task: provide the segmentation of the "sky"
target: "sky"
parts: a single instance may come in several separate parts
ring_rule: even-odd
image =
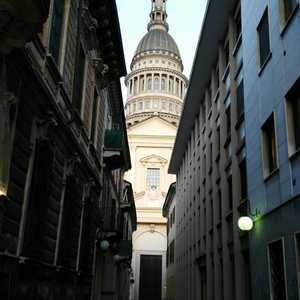
[[[189,78],[199,37],[207,0],[167,0],[167,8],[169,28],[169,32],[176,41],[180,51],[184,66],[184,74]],[[151,8],[151,0],[116,0],[117,3],[124,50],[128,74],[130,71],[130,64],[137,46],[139,42],[147,32],[147,25],[149,21],[149,15]],[[126,101],[126,89],[124,85],[124,79],[121,79],[124,102]]]

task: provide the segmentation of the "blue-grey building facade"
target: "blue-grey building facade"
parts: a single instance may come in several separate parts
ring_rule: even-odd
[[[298,1],[264,1],[242,1],[243,56],[245,110],[245,127],[246,131],[248,194],[251,213],[259,213],[260,216],[250,235],[250,253],[252,269],[252,279],[253,299],[299,299],[300,277],[299,267],[300,199],[300,159],[299,150],[295,142],[300,134],[296,123],[300,122],[300,115],[297,109],[300,99],[299,87],[300,83],[300,13]],[[265,137],[265,125],[269,120],[273,121],[275,137],[274,146],[275,166],[270,169],[268,165],[268,153]],[[260,52],[259,35],[260,25],[264,17],[268,19],[269,43],[269,50],[264,61],[260,61]]]
[[[196,52],[184,106],[168,172],[176,175],[176,205],[175,282],[182,287],[176,294],[176,299],[229,299],[262,299],[300,299],[300,150],[300,12],[298,0],[265,0],[261,1],[209,0]],[[243,215],[253,219],[253,228],[249,231],[241,231],[237,223]]]

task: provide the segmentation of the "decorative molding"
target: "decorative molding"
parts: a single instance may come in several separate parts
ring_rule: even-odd
[[[141,159],[140,161],[144,167],[155,166],[163,167],[164,166],[168,163],[168,160],[158,155],[152,154],[154,155],[147,156]]]

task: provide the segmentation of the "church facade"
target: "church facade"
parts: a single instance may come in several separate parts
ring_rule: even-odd
[[[126,85],[128,90],[127,101],[125,108],[129,144],[132,164],[132,168],[126,175],[127,180],[131,182],[133,187],[137,216],[138,225],[133,237],[133,251],[131,300],[144,299],[166,299],[166,274],[167,244],[166,220],[162,215],[162,209],[169,186],[175,181],[175,176],[168,174],[168,166],[177,130],[187,84],[187,80],[183,73],[183,66],[179,51],[175,41],[168,32],[169,28],[167,23],[166,0],[153,0],[151,6],[150,21],[148,25],[148,31],[139,43],[131,64],[131,71],[126,80]]]

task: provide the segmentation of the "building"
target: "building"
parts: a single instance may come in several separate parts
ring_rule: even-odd
[[[57,0],[47,1],[1,1],[0,6],[0,158],[0,299],[128,299],[132,249],[131,235],[136,225],[135,209],[131,186],[123,180],[123,175],[131,166],[120,80],[126,73],[122,43],[115,1],[108,0],[96,1],[80,0],[68,1]],[[105,281],[109,277],[113,280]]]
[[[133,270],[132,299],[165,299],[166,291],[165,279],[167,242],[166,227],[166,221],[162,215],[162,208],[169,186],[174,180],[174,176],[168,175],[167,171],[181,111],[183,98],[187,84],[187,78],[182,74],[183,66],[178,48],[174,40],[168,32],[166,0],[151,1],[150,21],[148,25],[148,31],[139,43],[131,64],[131,72],[126,79],[126,83],[128,90],[128,96],[126,106],[126,118],[132,165],[132,169],[126,175],[126,180],[132,183],[137,213],[138,226],[133,238]]]
[[[297,1],[261,1],[256,3],[247,1],[218,1],[210,0],[208,4],[181,119],[169,169],[170,173],[177,175],[176,194],[176,241],[175,245],[176,285],[182,288],[176,291],[176,299],[298,299],[300,286],[299,251],[299,188],[298,184],[299,170],[297,151],[299,126],[297,122],[299,118],[299,50],[299,6]],[[254,229],[242,232],[237,226],[241,216],[250,217],[254,222]]]
[[[176,183],[171,183],[163,208],[163,215],[167,220],[167,257],[166,262],[167,260],[166,281],[167,288],[166,295],[166,300],[175,300],[176,296],[176,291],[175,278],[176,274],[175,259],[175,250],[176,228],[175,224],[176,214]]]

